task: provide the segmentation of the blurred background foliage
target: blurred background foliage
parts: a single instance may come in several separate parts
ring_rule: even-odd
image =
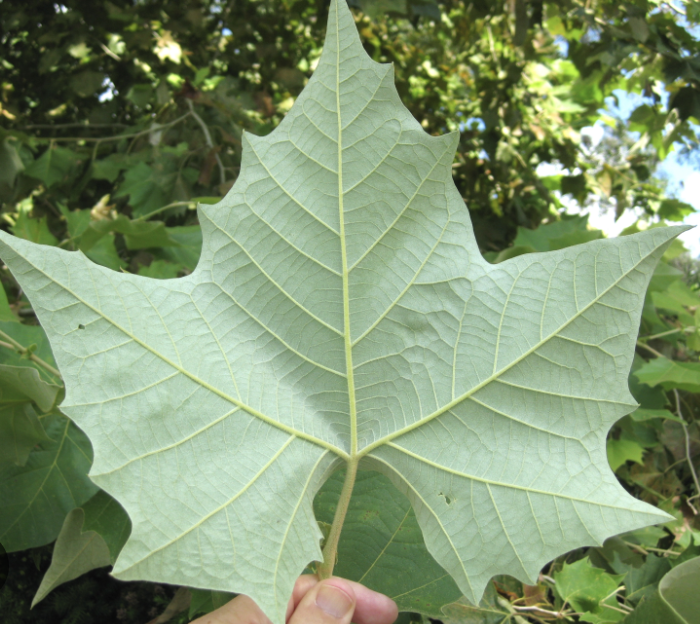
[[[3,228],[29,240],[83,252],[102,265],[156,278],[181,277],[194,269],[201,249],[196,202],[215,202],[233,186],[240,168],[242,132],[270,133],[282,119],[310,77],[321,53],[328,7],[326,0],[19,0],[0,2],[0,212]],[[643,215],[627,232],[685,219],[694,209],[669,195],[657,168],[672,152],[698,165],[700,106],[700,3],[681,0],[350,0],[365,47],[374,60],[394,63],[398,93],[428,133],[461,132],[453,177],[472,215],[479,246],[491,262],[521,254],[560,248],[604,236],[570,209]],[[631,388],[642,407],[613,427],[608,443],[611,464],[628,490],[674,515],[677,522],[614,539],[599,549],[580,550],[552,563],[535,589],[505,578],[498,582],[479,609],[455,602],[446,612],[445,622],[578,621],[674,622],[661,582],[680,564],[700,556],[699,488],[700,432],[697,422],[700,385],[700,275],[697,262],[676,242],[658,270],[647,297]],[[0,539],[9,551],[40,563],[73,507],[96,508],[94,487],[85,478],[91,450],[79,431],[57,410],[60,388],[50,398],[25,387],[19,416],[15,395],[0,392],[0,434],[8,432],[7,415],[23,423],[23,438],[0,458],[0,497],[23,502],[0,513]],[[50,352],[27,300],[4,266],[0,272],[0,387],[19,388],[15,367],[34,368],[46,383],[60,381],[36,360],[51,364]],[[25,474],[48,462],[64,466],[77,486],[57,496],[44,525],[17,538],[10,530],[32,495]],[[25,622],[22,593],[8,586],[0,597],[0,612]],[[615,105],[623,93],[636,94],[638,104],[627,120]],[[602,127],[602,140],[594,143],[585,128]],[[94,528],[110,544],[110,527]],[[587,599],[575,598],[585,586]]]
[[[154,212],[169,226],[179,227],[197,222],[187,202],[196,197],[220,197],[235,181],[240,165],[242,131],[266,134],[278,124],[311,74],[321,51],[328,6],[326,0],[73,1],[58,5],[45,0],[3,2],[1,60],[0,199],[5,217],[14,223],[27,211],[34,219],[48,218],[45,228],[64,244],[87,250],[96,244],[103,261],[137,270],[149,260],[118,238],[80,240],[84,223],[68,213],[93,207],[93,220],[115,213],[143,220]],[[619,214],[640,207],[652,219],[680,220],[693,208],[664,195],[664,182],[653,175],[657,166],[673,150],[690,153],[697,147],[700,112],[700,59],[697,40],[691,33],[700,12],[698,3],[596,0],[475,0],[353,0],[365,48],[376,61],[393,63],[402,100],[429,133],[462,132],[454,169],[455,180],[471,212],[482,249],[501,250],[512,242],[517,226],[532,228],[558,217],[564,195],[587,207],[601,204]],[[644,96],[627,125],[606,110],[606,101],[617,89]],[[597,123],[606,126],[605,143],[595,149],[581,130]],[[557,167],[557,175],[542,175],[548,163]]]

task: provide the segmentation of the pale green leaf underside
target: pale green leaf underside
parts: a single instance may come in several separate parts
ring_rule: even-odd
[[[666,515],[624,493],[607,465],[604,436],[613,422],[636,406],[626,386],[644,293],[655,264],[680,228],[668,228],[548,253],[524,255],[492,267],[478,254],[467,210],[450,177],[457,136],[428,137],[399,101],[391,67],[374,63],[364,53],[345,0],[332,1],[325,50],[313,78],[279,128],[265,138],[245,136],[242,174],[222,203],[199,208],[205,244],[197,270],[186,278],[162,281],[116,273],[92,264],[82,254],[42,247],[2,234],[2,257],[27,292],[47,332],[68,388],[63,408],[88,434],[96,450],[92,478],[126,508],[134,529],[114,568],[117,575],[251,594],[274,622],[282,622],[294,579],[310,560],[321,558],[312,507],[313,495],[340,461],[361,455],[365,466],[383,471],[411,500],[431,553],[472,601],[478,600],[491,575],[504,572],[529,580],[547,560],[566,550],[664,519]]]

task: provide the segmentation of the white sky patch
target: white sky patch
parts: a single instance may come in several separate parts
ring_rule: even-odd
[[[683,222],[689,225],[700,226],[700,176],[700,171],[690,165],[678,163],[677,154],[672,152],[659,167],[656,174],[669,181],[669,196],[674,197],[693,206],[696,211],[685,218]],[[614,211],[590,209],[582,211],[577,202],[568,196],[559,196],[568,214],[588,214],[590,227],[603,231],[607,237],[616,237],[626,228],[632,225],[639,219],[645,217],[642,210],[626,210],[618,220],[615,219]],[[680,238],[693,257],[700,258],[700,227],[683,233]],[[590,137],[592,151],[604,137],[605,129],[601,121],[593,126],[582,128],[581,135]],[[566,173],[561,165],[553,163],[542,163],[537,169],[537,174],[541,176],[556,175]],[[575,175],[578,171],[570,173]]]
[[[678,163],[676,153],[671,153],[660,166],[657,173],[662,177],[667,179],[670,183],[669,194],[691,205],[696,211],[685,218],[683,222],[689,225],[700,226],[700,171],[690,165]],[[688,249],[693,257],[700,258],[700,227],[684,233],[679,237]]]

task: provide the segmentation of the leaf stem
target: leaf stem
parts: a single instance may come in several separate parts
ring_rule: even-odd
[[[677,328],[649,336],[644,336],[639,338],[639,340],[646,340],[644,341],[652,340],[671,335],[684,331],[681,329]]]
[[[656,356],[661,358],[665,357],[663,354],[646,344],[645,343],[638,340],[636,344],[637,344],[637,346],[645,349]]]
[[[200,126],[205,137],[205,141],[208,147],[213,150],[215,146],[212,140],[211,135],[207,126],[201,117],[195,112],[193,104],[191,100],[186,98],[186,102],[189,108],[190,114]],[[220,179],[220,183],[224,184],[226,180],[225,177],[225,171],[222,162],[217,152],[214,155],[219,169]]]
[[[196,209],[196,202],[191,200],[187,201],[176,201],[161,207],[144,215],[138,217],[133,221],[138,222],[145,221],[154,216],[171,208],[181,206],[187,206],[189,207],[194,206]]]
[[[6,333],[0,330],[0,337],[4,339],[5,342],[0,342],[0,346],[13,350],[28,358],[57,378],[61,379],[62,377],[59,371],[37,356],[27,348],[23,346]]]
[[[318,567],[318,575],[321,580],[326,579],[331,577],[337,556],[337,551],[340,535],[349,506],[350,501],[356,478],[359,460],[353,457],[347,464],[345,479],[334,517],[330,532],[325,544],[323,551],[324,562]]]
[[[668,549],[663,549],[652,547],[645,547],[633,543],[628,541],[622,540],[622,542],[630,548],[644,555],[648,555],[651,553],[659,553],[665,557],[672,556],[680,556],[682,553]]]
[[[678,390],[674,388],[673,391],[676,402],[676,412],[681,421],[681,425],[683,429],[685,440],[685,453],[687,462],[696,488],[696,492],[700,495],[700,481],[692,460],[690,438],[686,422],[685,421],[681,410],[680,397]],[[691,497],[686,501],[695,515],[698,515],[698,511],[689,500],[691,500],[698,497],[696,496]]]

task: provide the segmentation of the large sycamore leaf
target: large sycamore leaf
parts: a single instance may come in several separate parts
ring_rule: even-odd
[[[199,208],[204,248],[195,272],[183,279],[159,280],[119,273],[92,264],[84,255],[1,235],[0,253],[30,299],[48,335],[67,386],[62,409],[88,434],[95,451],[92,479],[124,506],[134,528],[113,569],[120,579],[147,579],[251,595],[276,624],[282,623],[295,578],[311,560],[321,560],[320,534],[312,509],[313,496],[332,471],[346,463],[383,472],[411,501],[429,551],[471,602],[477,603],[492,575],[505,572],[532,583],[541,565],[564,551],[669,518],[664,513],[627,495],[607,465],[605,435],[613,422],[637,407],[626,387],[645,289],[660,256],[683,227],[669,228],[547,252],[525,254],[492,266],[479,255],[467,210],[450,176],[458,135],[428,137],[397,98],[391,66],[376,64],[365,55],[345,0],[332,1],[325,48],[314,76],[278,129],[264,138],[245,135],[241,175],[224,201]]]

